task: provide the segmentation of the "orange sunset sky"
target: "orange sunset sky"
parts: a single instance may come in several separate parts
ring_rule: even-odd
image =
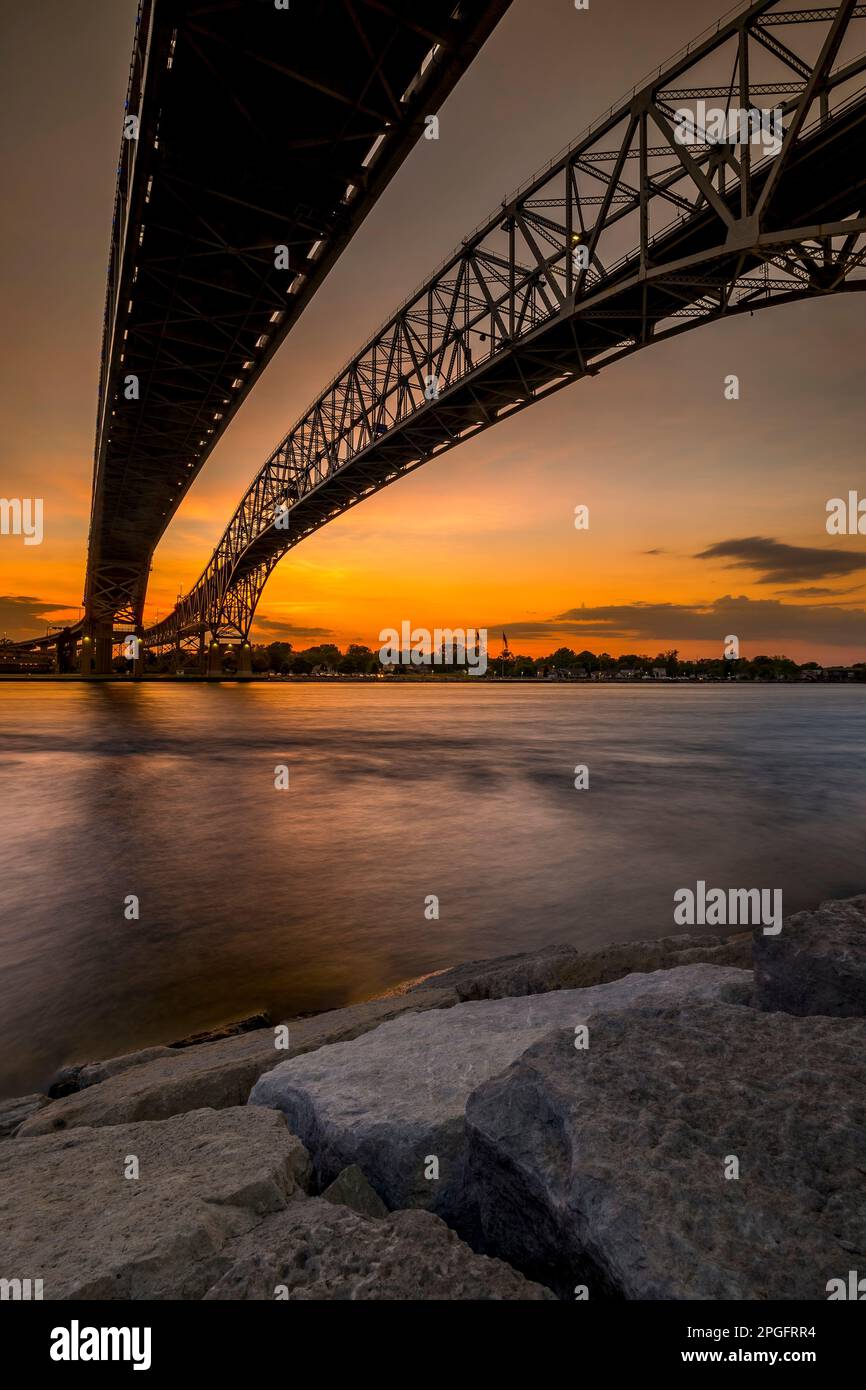
[[[826,534],[827,499],[866,489],[862,459],[866,410],[862,385],[866,322],[860,295],[777,308],[700,330],[636,355],[499,425],[372,498],[288,553],[264,591],[254,637],[307,646],[319,641],[375,643],[385,625],[480,626],[507,632],[512,649],[538,654],[563,644],[617,653],[678,647],[683,654],[720,655],[726,634],[739,634],[743,656],[767,652],[827,662],[866,660],[866,537]],[[116,166],[135,0],[2,0],[0,279],[5,318],[2,339],[3,444],[0,495],[44,498],[46,540],[37,548],[0,536],[0,636],[36,636],[47,622],[78,615],[84,577],[104,286]],[[588,11],[575,11],[570,0],[514,0],[513,7],[440,114],[440,138],[416,148],[210,458],[155,554],[147,617],[164,614],[200,573],[242,492],[277,440],[381,321],[501,200],[629,88],[723,12],[720,0],[593,0]],[[722,382],[729,372],[740,376],[741,400],[725,401]],[[574,508],[590,507],[590,530],[574,530]]]

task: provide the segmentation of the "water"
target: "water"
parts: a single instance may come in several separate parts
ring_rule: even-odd
[[[43,1086],[55,1067],[170,1040],[265,1008],[276,1017],[362,1000],[402,980],[460,961],[564,941],[586,947],[673,932],[673,892],[702,878],[711,886],[782,887],[786,912],[866,888],[864,780],[866,688],[823,687],[382,685],[62,685],[0,684],[0,1094],[17,1094]],[[590,791],[573,789],[574,766],[590,765]],[[140,921],[125,920],[123,902],[130,893],[140,897]],[[274,768],[289,765],[290,790],[274,789]],[[439,921],[425,919],[425,898],[440,898]]]

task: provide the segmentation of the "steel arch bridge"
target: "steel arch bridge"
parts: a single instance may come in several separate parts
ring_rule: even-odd
[[[145,633],[146,646],[178,645],[194,634],[245,643],[266,581],[284,553],[333,518],[430,459],[576,380],[649,345],[708,322],[780,303],[866,288],[866,57],[866,5],[849,1],[805,9],[775,0],[760,0],[720,24],[607,114],[475,232],[350,361],[271,454],[242,499],[202,576],[169,616]],[[759,108],[777,110],[777,124],[759,127]],[[751,111],[751,129],[727,126]]]
[[[254,384],[414,145],[509,7],[509,0],[426,0],[421,14],[416,0],[312,0],[276,7],[273,0],[139,0],[118,167],[103,331],[81,667],[108,670],[116,630],[140,626],[153,551],[197,474]]]

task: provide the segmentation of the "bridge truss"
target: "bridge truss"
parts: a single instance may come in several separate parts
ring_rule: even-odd
[[[354,0],[308,0],[278,8],[269,0],[139,0],[117,175],[104,323],[81,668],[109,669],[113,631],[141,624],[152,553],[196,476],[254,384],[422,133],[508,8],[510,0]]]
[[[193,632],[245,643],[267,578],[286,551],[336,516],[441,453],[554,392],[644,347],[708,322],[775,304],[866,288],[866,24],[866,5],[852,1],[801,9],[786,0],[759,0],[718,25],[611,111],[472,234],[351,360],[270,455],[242,499],[202,576],[169,616],[144,634],[150,647],[178,646]],[[718,138],[718,112],[727,120],[762,109],[778,116],[743,142],[733,127]]]

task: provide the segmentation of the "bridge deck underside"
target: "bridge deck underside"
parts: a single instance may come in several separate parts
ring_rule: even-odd
[[[123,141],[104,345],[87,597],[89,615],[140,617],[153,550],[200,468],[250,388],[422,131],[423,115],[438,108],[511,0],[467,0],[454,18],[454,0],[388,0],[305,0],[286,9],[231,0],[204,6],[197,0],[144,0],[139,44],[140,88],[130,107],[142,119],[137,141]],[[436,42],[439,52],[413,91],[406,94]]]

